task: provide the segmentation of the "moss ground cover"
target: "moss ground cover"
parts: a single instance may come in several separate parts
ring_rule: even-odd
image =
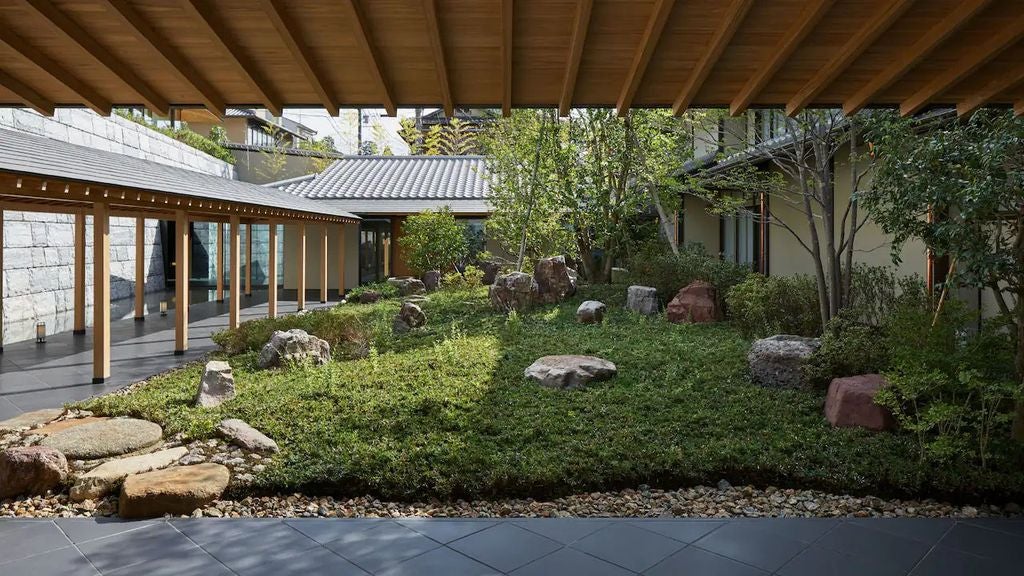
[[[671,487],[718,480],[885,495],[1019,497],[1024,491],[1024,459],[1020,453],[1008,454],[985,470],[965,466],[938,468],[917,461],[910,436],[831,429],[822,416],[823,391],[774,391],[751,385],[744,360],[749,344],[731,325],[673,325],[660,318],[644,318],[622,310],[625,286],[586,288],[571,301],[509,318],[488,308],[485,289],[435,293],[423,305],[429,325],[399,338],[390,335],[390,321],[400,305],[395,301],[343,306],[330,311],[348,330],[357,325],[366,332],[370,354],[360,359],[339,359],[324,366],[260,372],[255,366],[256,352],[248,349],[227,357],[235,371],[237,397],[213,410],[191,406],[203,366],[195,365],[157,377],[132,393],[95,399],[82,405],[99,413],[132,415],[162,422],[168,430],[199,438],[212,436],[215,424],[224,417],[242,418],[277,440],[283,451],[258,479],[258,489],[403,499],[515,496],[543,497],[644,484]],[[584,390],[566,392],[543,389],[523,379],[523,369],[543,354],[594,354],[618,364],[618,377]],[[600,299],[610,306],[604,325],[577,325],[575,309],[583,299]]]

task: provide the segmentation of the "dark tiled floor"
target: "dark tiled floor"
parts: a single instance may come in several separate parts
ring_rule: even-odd
[[[86,519],[30,520],[0,520],[0,574],[43,576],[62,574],[229,575],[483,575],[648,575],[751,576],[775,574],[783,576],[902,575],[1019,575],[1024,561],[1024,520],[946,520],[886,519],[844,520],[771,519],[702,520],[668,519],[502,519],[458,520],[409,518],[393,520],[261,519],[184,519],[131,522]]]

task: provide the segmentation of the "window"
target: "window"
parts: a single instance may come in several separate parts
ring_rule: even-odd
[[[751,204],[735,215],[723,216],[720,225],[721,254],[723,259],[749,265],[756,271],[765,272],[762,263],[762,249],[764,229],[763,223],[759,220],[760,206]]]

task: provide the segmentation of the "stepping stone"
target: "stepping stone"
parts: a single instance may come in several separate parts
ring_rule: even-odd
[[[25,413],[19,415],[6,420],[0,421],[0,432],[7,432],[16,431],[22,428],[29,428],[50,422],[60,416],[64,410],[60,407],[55,409],[43,409]]]
[[[143,420],[127,418],[117,418],[73,427],[55,433],[43,439],[39,444],[60,450],[68,459],[79,460],[89,460],[122,455],[149,447],[160,441],[162,436],[162,428],[157,424]]]
[[[225,419],[218,425],[217,432],[235,444],[247,450],[266,453],[278,453],[279,448],[275,441],[242,420],[238,419]]]
[[[94,500],[114,491],[126,477],[168,467],[189,453],[186,447],[177,447],[152,453],[118,459],[107,462],[79,477],[75,485],[71,488],[70,495],[72,501],[79,502],[88,499]]]
[[[526,368],[524,375],[545,387],[563,390],[581,388],[592,382],[607,380],[616,375],[617,369],[615,365],[608,361],[594,356],[572,355],[555,355],[542,357]]]
[[[188,466],[177,466],[127,477],[122,487],[119,500],[119,516],[123,518],[144,518],[159,517],[165,514],[180,515],[187,514],[218,499],[228,486],[230,475],[228,468],[219,464],[205,463]]]
[[[91,417],[78,418],[70,419],[54,422],[42,427],[31,430],[31,434],[35,435],[48,436],[61,431],[67,429],[82,425],[109,420],[108,417]]]

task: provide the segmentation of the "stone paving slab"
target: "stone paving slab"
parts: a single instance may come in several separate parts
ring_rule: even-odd
[[[70,574],[277,575],[504,575],[649,575],[800,576],[891,575],[896,576],[1019,575],[1024,564],[1024,520],[1016,519],[562,519],[181,519],[128,522],[114,519],[0,520],[0,574],[43,576]]]

